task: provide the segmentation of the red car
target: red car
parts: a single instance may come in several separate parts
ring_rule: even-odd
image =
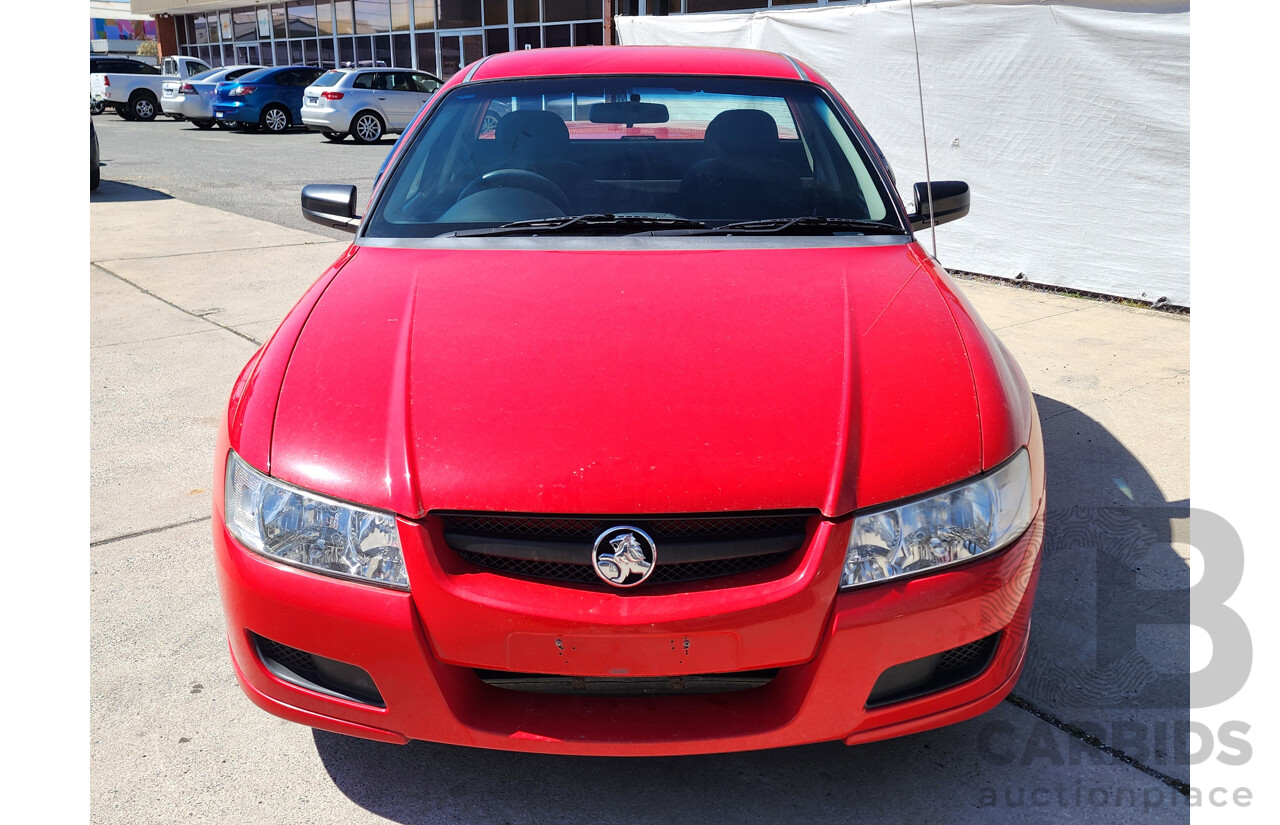
[[[398,142],[361,217],[353,186],[313,185],[302,190],[303,211],[314,220],[355,231],[354,242],[308,291],[235,382],[215,458],[214,545],[233,665],[246,694],[266,711],[309,726],[387,742],[426,741],[561,754],[658,755],[759,749],[831,740],[859,743],[951,724],[990,709],[1014,687],[1025,658],[1045,510],[1044,450],[1032,394],[1019,367],[912,232],[968,213],[965,183],[915,184],[916,205],[904,207],[884,157],[839,94],[810,67],[783,55],[739,50],[600,47],[502,53],[471,65],[440,90]]]

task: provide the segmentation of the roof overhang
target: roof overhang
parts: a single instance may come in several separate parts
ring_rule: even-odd
[[[129,5],[132,13],[153,16],[157,16],[164,13],[175,14],[202,13],[217,10],[226,10],[231,5],[241,8],[248,6],[262,6],[267,5],[274,0],[240,0],[234,3],[229,0],[130,0]]]
[[[150,20],[151,16],[147,14],[140,14],[132,12],[130,7],[127,3],[119,2],[107,2],[103,0],[89,0],[89,19],[143,20]]]

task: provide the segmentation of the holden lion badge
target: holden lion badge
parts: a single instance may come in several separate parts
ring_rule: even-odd
[[[597,575],[606,582],[617,587],[631,587],[639,584],[650,576],[656,562],[656,546],[652,538],[642,530],[627,526],[617,526],[604,531],[597,537],[592,553],[592,562]]]

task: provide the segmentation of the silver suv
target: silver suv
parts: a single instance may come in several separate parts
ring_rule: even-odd
[[[405,129],[422,106],[443,83],[438,77],[417,70],[389,68],[331,69],[305,89],[301,111],[303,124],[312,131],[319,131],[329,140],[340,141],[349,133],[358,143],[374,143],[388,133],[399,133]]]

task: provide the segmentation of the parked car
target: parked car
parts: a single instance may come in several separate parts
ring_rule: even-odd
[[[326,71],[319,67],[287,66],[261,69],[243,75],[233,81],[218,84],[213,110],[216,121],[252,129],[260,128],[278,134],[300,124],[304,89]]]
[[[162,72],[159,68],[136,59],[90,55],[90,75],[97,73],[146,74],[157,75]],[[92,114],[100,114],[106,110],[106,100],[94,98],[91,80],[90,110]]]
[[[90,143],[90,187],[91,191],[96,190],[100,184],[100,150],[95,128],[91,116],[90,125],[91,132]]]
[[[349,133],[357,143],[375,143],[388,133],[402,133],[422,107],[442,84],[440,79],[428,73],[405,69],[337,69],[326,72],[305,89],[301,114],[304,125],[334,141],[340,141]]]
[[[1025,657],[1045,519],[1045,461],[1036,407],[1024,373],[914,233],[968,214],[971,192],[962,181],[918,183],[909,209],[859,119],[814,68],[782,55],[731,49],[599,47],[500,53],[451,78],[397,143],[361,217],[353,185],[313,184],[301,190],[307,218],[354,232],[353,242],[309,289],[235,381],[214,454],[213,544],[234,672],[253,703],[281,717],[329,731],[400,744],[415,739],[487,748],[580,755],[655,755],[759,749],[823,741],[866,742],[958,722],[996,706],[1016,684]]]
[[[214,69],[194,76],[184,81],[175,79],[164,81],[161,105],[165,114],[189,120],[200,129],[209,129],[215,125],[213,107],[218,83],[235,80],[248,73],[265,67],[250,65],[242,65]]]
[[[162,87],[166,78],[185,80],[196,74],[209,71],[210,67],[202,61],[194,57],[179,56],[164,58],[161,72],[124,73],[110,72],[90,74],[91,100],[101,101],[124,119],[147,121],[153,120],[161,111],[159,102],[162,95]]]
[[[90,74],[99,73],[134,74],[157,75],[162,74],[161,68],[137,59],[111,56],[102,56],[90,55]]]

